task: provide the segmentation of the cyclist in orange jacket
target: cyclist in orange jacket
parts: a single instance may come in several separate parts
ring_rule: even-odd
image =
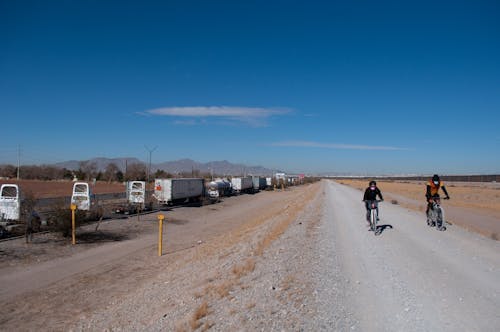
[[[440,187],[446,196],[445,199],[450,199],[450,197],[444,185],[444,182],[440,180],[439,176],[436,174],[434,174],[431,180],[428,181],[426,188],[427,207],[426,211],[426,215],[428,215],[429,210],[432,209],[433,198],[437,197],[438,198],[440,197],[439,194]],[[428,222],[429,224],[429,219]]]

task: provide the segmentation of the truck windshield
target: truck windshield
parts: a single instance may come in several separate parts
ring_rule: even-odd
[[[3,189],[2,187],[1,197],[4,198],[16,198],[17,196],[17,189],[14,187],[4,187]]]

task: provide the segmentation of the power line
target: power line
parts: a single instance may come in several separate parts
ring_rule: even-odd
[[[18,143],[18,150],[17,157],[18,155],[17,164],[17,180],[19,180],[20,176],[20,146]]]

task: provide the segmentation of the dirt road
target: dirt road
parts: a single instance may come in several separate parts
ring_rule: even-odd
[[[442,233],[427,226],[424,215],[385,202],[380,205],[381,219],[380,226],[385,228],[381,235],[375,237],[365,224],[361,191],[329,181],[326,185],[326,202],[322,224],[324,236],[333,240],[329,257],[338,263],[345,279],[341,281],[351,295],[347,300],[356,323],[352,328],[364,331],[434,331],[438,330],[455,331],[497,331],[500,327],[500,246],[499,242],[465,231],[455,226]],[[332,265],[326,262],[324,266]]]
[[[156,215],[145,216],[139,222],[133,218],[108,222],[102,225],[98,233],[117,240],[103,243],[79,243],[77,247],[40,237],[30,247],[20,243],[0,243],[3,265],[0,269],[1,292],[0,330],[62,330],[85,331],[103,330],[192,331],[198,330],[231,331],[297,331],[436,331],[498,331],[500,327],[500,242],[464,230],[452,224],[444,233],[428,227],[423,214],[387,202],[381,203],[381,235],[375,236],[365,225],[361,191],[330,181],[323,182],[279,192],[268,192],[229,198],[222,203],[198,208],[183,208],[168,212],[165,255],[160,258],[156,256]],[[79,230],[80,239],[95,233],[91,228]]]

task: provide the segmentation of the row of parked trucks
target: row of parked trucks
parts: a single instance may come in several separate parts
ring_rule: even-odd
[[[225,197],[245,193],[255,193],[261,190],[271,187],[272,178],[268,177],[252,176],[234,177],[230,179],[219,178],[211,181],[206,181],[202,178],[181,178],[155,179],[152,197],[159,206],[174,205],[179,203],[192,202],[201,202],[206,198],[214,202],[218,201],[221,197]],[[2,184],[0,191],[0,221],[10,220],[14,221],[20,219],[20,213],[21,197],[19,188],[17,184]],[[71,204],[74,204],[78,210],[89,211],[95,206],[95,195],[92,194],[90,185],[86,182],[74,182],[71,198]],[[146,181],[130,181],[126,183],[126,208],[123,209],[129,211],[131,207],[144,207],[147,202],[146,197]]]
[[[234,177],[230,180],[221,178],[208,182],[201,178],[156,179],[155,180],[154,191],[153,196],[157,201],[159,205],[172,205],[188,201],[195,202],[201,202],[205,197],[213,201],[218,201],[221,197],[246,193],[255,193],[266,188],[271,185],[271,178],[255,176],[249,176],[247,177]]]

